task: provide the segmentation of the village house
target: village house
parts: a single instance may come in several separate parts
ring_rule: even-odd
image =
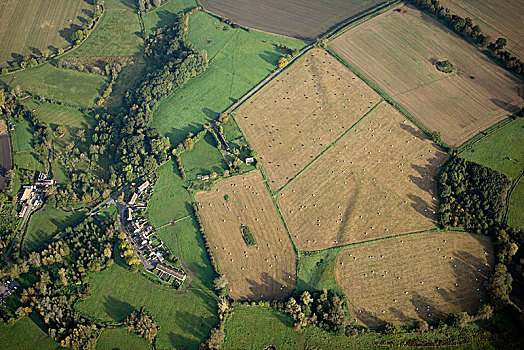
[[[186,278],[187,274],[183,271],[166,264],[162,263],[158,263],[154,269],[159,271],[159,277],[161,278],[166,274],[171,276],[181,281],[182,283]]]
[[[209,175],[199,175],[201,174],[197,175],[197,179],[200,180],[207,180],[209,179]]]
[[[149,181],[146,180],[143,184],[138,187],[138,191],[141,193],[144,192],[145,189],[150,185]]]

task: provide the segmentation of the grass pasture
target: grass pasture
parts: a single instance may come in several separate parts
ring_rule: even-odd
[[[104,0],[105,12],[100,22],[82,45],[74,50],[70,55],[75,56],[95,57],[104,56],[131,56],[139,54],[143,46],[143,41],[141,37],[141,31],[137,11],[136,2],[128,0]]]
[[[300,250],[318,250],[340,245],[365,241],[406,233],[427,230],[435,227],[437,206],[435,177],[447,156],[419,130],[387,102],[383,102],[345,135],[331,148],[283,189],[278,195],[278,202],[295,243]]]
[[[24,238],[24,248],[28,251],[38,250],[44,247],[50,242],[54,235],[66,227],[74,224],[80,220],[85,214],[84,210],[70,213],[60,210],[46,204],[46,206],[34,213],[31,217],[27,232]]]
[[[225,110],[277,68],[279,58],[287,53],[273,44],[282,43],[292,48],[302,48],[304,43],[297,40],[279,37],[259,32],[247,32],[241,29],[233,29],[215,18],[202,11],[198,11],[189,18],[188,40],[194,44],[197,49],[207,51],[210,61],[208,70],[196,78],[190,79],[184,86],[178,89],[161,103],[154,113],[152,125],[171,140],[172,145],[176,145],[183,141],[189,132],[196,133],[202,129],[204,124],[218,118],[219,114]]]
[[[474,23],[479,25],[484,32],[496,39],[502,37],[507,38],[507,44],[506,49],[522,59],[524,58],[524,43],[521,42],[524,35],[524,29],[522,25],[524,21],[524,3],[519,0],[508,0],[495,2],[487,0],[441,0],[441,6],[450,8],[451,12],[465,18],[470,16]]]
[[[18,167],[24,169],[35,171],[44,171],[45,169],[44,165],[38,161],[36,154],[30,151],[23,152],[17,153],[13,155],[13,163]]]
[[[460,157],[473,162],[489,167],[502,173],[513,179],[515,179],[524,167],[524,118],[514,120],[488,136],[483,138],[474,144],[466,151],[461,153]]]
[[[460,145],[476,134],[517,111],[524,105],[521,95],[524,84],[465,41],[425,14],[410,6],[403,6],[404,12],[388,11],[348,31],[331,42],[331,46],[343,58],[424,124],[429,129],[441,132],[443,141],[453,147]],[[434,64],[437,60],[447,59],[454,65],[454,72],[448,74],[437,71]]]
[[[226,275],[230,296],[235,299],[266,300],[284,296],[292,290],[295,284],[296,260],[292,244],[277,212],[259,171],[253,171],[246,174],[226,179],[217,184],[211,191],[198,193],[195,198],[205,227],[210,246],[222,274]],[[241,224],[249,227],[255,239],[255,246],[248,247],[241,236]]]
[[[152,34],[155,30],[164,26],[173,23],[177,18],[177,14],[183,11],[186,12],[191,9],[197,6],[195,0],[171,0],[164,4],[159,8],[153,10],[149,12],[145,15],[143,17],[144,24],[148,33],[148,34]]]
[[[265,31],[306,40],[312,40],[348,18],[380,4],[381,0],[336,0],[319,2],[314,0],[291,0],[284,2],[272,0],[262,2],[254,0],[249,0],[239,3],[233,0],[203,0],[201,2],[204,8],[221,16],[229,18],[245,26]]]
[[[19,86],[23,90],[27,91],[34,95],[43,96],[50,99],[60,101],[80,107],[92,107],[97,97],[101,94],[107,78],[94,74],[56,68],[47,62],[45,64],[19,72],[0,77],[0,79],[12,88]]]
[[[520,179],[520,180],[514,189],[511,195],[509,202],[509,207],[507,224],[510,226],[524,229],[524,177]]]
[[[13,133],[13,152],[18,152],[29,151],[33,149],[33,130],[30,124],[24,119],[17,122],[15,126],[15,129]]]
[[[44,331],[32,320],[33,316],[25,316],[12,325],[8,325],[4,322],[0,322],[0,347],[4,350],[30,350],[34,349],[49,350],[53,349],[54,350],[62,349],[59,343],[54,342],[50,336]]]
[[[360,325],[375,326],[388,322],[401,323],[411,323],[421,319],[431,322],[443,317],[448,313],[466,311],[471,314],[476,312],[485,294],[484,285],[491,272],[494,257],[491,242],[486,237],[465,233],[451,233],[438,232],[400,237],[353,246],[341,251],[338,256],[335,271],[337,281],[348,297],[350,312]]]
[[[94,8],[90,1],[80,0],[55,0],[52,7],[46,0],[19,1],[15,0],[0,0],[0,68],[6,66],[9,61],[19,61],[21,57],[34,54],[40,55],[41,51],[49,49],[63,48],[70,45],[68,39],[74,30],[78,30],[86,19],[92,16]]]
[[[229,169],[221,153],[217,147],[220,147],[212,134],[209,131],[204,137],[204,138],[195,143],[192,150],[184,152],[180,157],[182,165],[186,174],[187,178],[191,180],[196,179],[197,175],[202,174],[210,174],[211,172],[215,172],[221,176],[224,170]]]
[[[96,345],[96,350],[123,350],[128,349],[143,350],[150,349],[151,347],[148,341],[141,337],[136,334],[129,331],[125,328],[109,328],[103,330],[98,339]]]
[[[259,153],[259,160],[269,178],[272,190],[277,190],[281,188],[300,171],[380,101],[380,96],[333,57],[324,50],[314,49],[304,55],[288,69],[265,87],[238,110],[236,120],[252,146]]]

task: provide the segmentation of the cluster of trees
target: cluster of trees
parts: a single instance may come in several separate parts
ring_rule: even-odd
[[[494,42],[489,35],[485,34],[477,24],[474,24],[470,17],[463,18],[455,14],[452,14],[450,9],[440,5],[440,0],[410,0],[420,8],[434,15],[456,33],[468,39],[482,48],[488,48],[490,53],[493,57],[498,58],[507,69],[519,74],[524,73],[524,63],[518,58],[514,56],[508,51],[503,49],[506,45],[506,39],[501,37]]]
[[[487,233],[500,222],[506,192],[510,184],[509,179],[504,175],[496,171],[460,158],[454,157],[445,167],[439,177],[439,185],[441,201],[439,208],[439,222],[444,227],[461,227],[479,233]]]
[[[135,311],[124,320],[124,325],[131,331],[136,333],[140,336],[152,342],[157,335],[158,327],[152,316],[151,316],[142,309],[139,312]]]
[[[138,270],[139,264],[140,266],[140,261],[136,256],[133,249],[132,249],[131,245],[126,238],[126,237],[125,233],[121,232],[118,235],[119,242],[119,246],[121,250],[125,260],[130,269],[135,271]]]
[[[138,10],[142,13],[146,14],[151,10],[159,7],[163,4],[168,2],[170,0],[138,0],[137,4],[138,6]]]
[[[126,64],[124,60],[120,62],[109,63],[101,65],[92,64],[88,65],[85,65],[79,62],[78,62],[76,58],[65,58],[67,59],[62,59],[56,62],[56,67],[63,69],[75,70],[76,71],[95,74],[111,77],[114,76],[116,77],[121,70]]]

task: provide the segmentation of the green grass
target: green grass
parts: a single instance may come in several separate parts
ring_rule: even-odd
[[[136,1],[130,0],[108,0],[104,1],[105,11],[101,21],[82,45],[71,52],[70,56],[98,57],[103,56],[132,56],[140,53],[143,48],[143,43],[136,5]]]
[[[159,8],[151,11],[143,17],[144,24],[149,35],[157,29],[164,26],[174,22],[177,18],[177,14],[182,11],[185,12],[197,6],[196,2],[193,0],[171,0]]]
[[[198,349],[199,345],[209,336],[210,329],[218,323],[215,297],[211,290],[214,276],[200,235],[193,221],[183,220],[173,228],[169,226],[159,230],[158,234],[178,257],[182,259],[195,275],[189,293],[182,295],[175,294],[172,289],[154,283],[137,273],[133,273],[124,268],[122,259],[116,254],[116,263],[104,271],[90,274],[91,297],[85,301],[78,303],[76,309],[85,315],[100,322],[120,322],[133,311],[142,307],[153,316],[160,328],[156,344],[159,349],[172,348],[179,348]],[[178,198],[171,198],[171,200],[183,200]]]
[[[298,333],[293,330],[293,321],[290,316],[265,307],[257,307],[244,306],[236,308],[232,316],[227,320],[225,325],[226,337],[222,349],[263,349],[270,344],[280,350],[287,349],[299,349]]]
[[[306,255],[302,255],[298,261],[298,274],[296,288],[298,291],[309,290],[321,290],[324,288],[333,290],[342,296],[344,294],[338,285],[335,278],[335,262],[339,249],[325,251],[315,252]]]
[[[110,205],[107,207],[105,207],[100,210],[97,215],[98,218],[103,221],[108,220],[116,220],[116,216],[118,212],[118,210],[115,205]]]
[[[24,239],[24,246],[26,250],[31,251],[43,248],[53,238],[54,234],[67,227],[79,221],[84,216],[85,212],[83,211],[78,211],[70,213],[60,210],[48,205],[45,206],[45,207],[34,213],[31,217],[27,232]]]
[[[96,350],[116,350],[120,349],[124,350],[126,349],[143,350],[151,348],[150,343],[136,334],[129,331],[125,328],[111,328],[103,330],[96,343]]]
[[[210,174],[211,172],[215,172],[221,176],[224,170],[229,169],[225,161],[217,147],[219,147],[216,140],[212,134],[208,132],[204,138],[195,143],[192,150],[184,152],[180,157],[187,179],[196,179],[198,174]]]
[[[18,122],[17,121],[14,131],[11,135],[12,135],[14,152],[29,151],[33,149],[33,129],[26,120],[22,120]]]
[[[524,229],[524,176],[516,186],[513,191],[510,198],[509,202],[508,221],[508,225],[513,227],[520,228]]]
[[[39,162],[36,156],[33,152],[28,151],[24,152],[13,154],[13,160],[14,164],[20,168],[29,170],[34,171],[44,171],[45,169],[43,164]]]
[[[478,163],[496,170],[503,173],[509,177],[515,179],[516,177],[524,167],[524,119],[521,118],[513,121],[505,126],[474,144],[471,149],[460,154],[460,157],[470,161]]]
[[[243,137],[243,134],[239,127],[234,118],[233,118],[230,114],[229,119],[226,123],[222,123],[223,131],[223,135],[229,143],[230,142],[236,140]]]
[[[69,143],[77,140],[76,134],[80,129],[84,130],[94,125],[94,120],[91,116],[86,116],[76,109],[65,106],[58,105],[45,102],[43,103],[32,100],[27,100],[26,105],[29,109],[33,110],[35,114],[39,119],[47,124],[54,130],[61,125],[65,127],[66,131],[64,135],[59,138],[55,138],[55,143],[63,147]]]
[[[159,227],[168,223],[173,220],[176,220],[185,216],[189,215],[192,211],[189,194],[184,187],[184,182],[178,174],[178,169],[176,165],[172,160],[158,168],[159,176],[154,193],[149,204],[146,215],[149,220],[154,227]]]
[[[203,124],[217,118],[219,114],[226,109],[277,68],[278,59],[286,53],[275,47],[273,43],[280,42],[294,48],[301,48],[306,45],[301,41],[271,35],[255,31],[247,32],[241,29],[232,29],[213,17],[200,11],[190,17],[188,38],[198,49],[207,51],[210,62],[210,67],[205,73],[193,79],[162,102],[154,113],[152,125],[171,140],[173,145],[180,143],[189,132],[195,133],[202,129]]]
[[[9,326],[2,322],[0,322],[0,348],[4,350],[30,350],[37,349],[41,350],[54,349],[61,349],[61,345],[55,342],[32,320],[33,316],[25,316],[13,325]]]
[[[92,107],[96,99],[105,86],[106,78],[99,75],[57,68],[46,62],[45,64],[1,77],[0,79],[13,88],[17,86],[24,90],[36,95],[82,107]]]

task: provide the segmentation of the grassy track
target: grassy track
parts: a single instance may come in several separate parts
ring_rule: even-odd
[[[61,349],[61,345],[55,342],[33,321],[31,317],[27,316],[19,320],[13,325],[9,326],[2,322],[0,322],[0,348],[4,350],[28,350],[37,349],[41,350],[56,349]]]
[[[105,329],[101,334],[97,341],[96,346],[97,350],[131,349],[138,350],[143,350],[150,349],[150,345],[147,340],[138,336],[138,335],[129,331],[125,328],[114,328],[110,329]]]
[[[471,149],[460,154],[461,157],[469,161],[475,162],[491,168],[503,173],[511,178],[515,179],[524,167],[524,119],[517,119],[506,125],[492,134],[482,139],[473,145]]]
[[[188,179],[196,179],[197,174],[209,174],[212,172],[217,172],[220,176],[228,167],[218,148],[218,144],[212,134],[207,133],[204,138],[196,143],[191,151],[183,153],[180,158],[185,172]]]
[[[29,251],[37,250],[43,248],[52,238],[54,234],[66,227],[75,223],[83,217],[85,213],[84,211],[79,211],[71,213],[68,213],[50,206],[45,207],[32,215],[24,241],[24,247]]]
[[[63,48],[70,45],[68,39],[72,32],[72,28],[79,29],[83,21],[90,17],[94,8],[91,1],[77,0],[54,0],[52,6],[45,0],[20,1],[16,0],[0,0],[0,68],[6,66],[8,62],[21,59],[19,57],[34,54],[39,54],[41,50]]]
[[[174,22],[177,18],[177,14],[182,11],[185,12],[197,6],[196,2],[193,0],[171,0],[159,8],[151,11],[143,17],[144,24],[149,35],[157,29],[164,26]]]
[[[196,132],[201,129],[203,124],[217,118],[219,114],[250,90],[254,86],[277,68],[278,59],[286,53],[275,47],[274,43],[281,42],[293,48],[300,48],[304,46],[303,42],[296,40],[283,38],[259,32],[249,32],[239,29],[232,29],[210,15],[200,11],[191,16],[189,22],[189,40],[199,49],[204,49],[208,52],[208,56],[211,60],[209,69],[203,74],[196,78],[190,80],[187,84],[161,103],[154,114],[152,125],[171,140],[172,144],[179,144],[189,132]]]
[[[106,78],[99,75],[68,70],[60,69],[47,63],[37,67],[1,77],[1,80],[12,87],[20,86],[21,89],[40,96],[44,96],[51,99],[65,102],[74,105],[82,107],[91,107],[103,88]]]
[[[141,37],[139,21],[136,11],[136,2],[127,0],[107,0],[104,2],[105,12],[101,21],[83,44],[72,52],[70,56],[85,56],[89,57],[110,56],[131,56],[140,53],[143,46],[143,41]]]

